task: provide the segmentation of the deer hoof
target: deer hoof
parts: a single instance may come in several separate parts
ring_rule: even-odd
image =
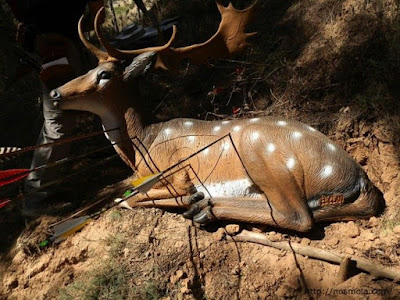
[[[202,192],[197,192],[189,196],[185,202],[187,202],[184,204],[188,204],[190,205],[199,201],[203,199],[204,199],[204,193]]]
[[[209,223],[215,219],[215,217],[212,212],[211,209],[211,207],[207,207],[204,209],[199,213],[193,217],[193,221],[200,224],[205,225]]]
[[[184,218],[189,219],[191,219],[200,212],[200,209],[198,205],[195,204],[193,205],[186,211],[182,214]]]

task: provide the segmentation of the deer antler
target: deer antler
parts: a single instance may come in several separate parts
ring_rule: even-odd
[[[221,15],[221,21],[217,32],[206,42],[185,47],[179,48],[168,48],[159,52],[156,67],[168,70],[166,69],[176,70],[182,60],[189,59],[192,63],[199,64],[204,63],[210,58],[217,58],[226,57],[241,51],[244,47],[248,45],[247,38],[256,34],[256,32],[250,33],[245,32],[246,26],[250,23],[254,16],[254,8],[258,0],[256,0],[251,6],[243,10],[238,10],[233,7],[231,2],[226,8],[219,2],[216,3]]]
[[[147,52],[158,52],[166,49],[170,47],[176,35],[176,25],[173,26],[173,32],[171,37],[169,41],[165,45],[157,47],[151,47],[142,49],[132,50],[120,50],[111,45],[105,38],[101,30],[101,24],[104,20],[104,7],[102,7],[97,13],[95,17],[94,24],[96,34],[100,42],[103,46],[106,52],[99,49],[85,38],[82,27],[84,16],[81,17],[78,24],[78,30],[79,36],[81,40],[85,47],[89,50],[98,58],[100,62],[110,60],[129,58]]]
[[[80,19],[78,29],[80,38],[85,46],[101,61],[130,58],[137,55],[147,52],[158,52],[157,67],[167,70],[176,70],[182,60],[187,59],[196,64],[200,64],[205,62],[210,58],[217,58],[226,57],[241,51],[244,47],[248,45],[247,38],[256,34],[255,32],[249,33],[245,32],[246,27],[250,22],[254,15],[254,8],[257,2],[257,0],[247,9],[241,10],[235,9],[231,3],[225,8],[221,3],[217,2],[217,6],[221,16],[221,21],[217,32],[206,42],[185,47],[177,48],[170,47],[175,38],[177,30],[175,24],[173,27],[173,32],[170,39],[166,44],[162,46],[131,50],[120,50],[116,48],[107,41],[101,31],[101,24],[104,19],[104,6],[97,12],[94,23],[96,35],[107,52],[102,51],[85,39],[82,29],[82,25],[83,15]]]
[[[174,40],[176,35],[176,25],[173,26],[173,32],[169,41],[165,45],[156,47],[150,47],[141,49],[129,50],[120,50],[111,45],[105,38],[102,33],[101,28],[101,24],[100,19],[104,19],[104,6],[97,13],[95,19],[95,31],[98,38],[101,43],[106,50],[110,58],[122,59],[127,58],[131,58],[134,56],[147,52],[157,52],[162,51],[169,48]]]
[[[104,52],[99,49],[94,45],[88,41],[84,35],[82,27],[83,27],[82,22],[83,24],[84,16],[83,14],[79,21],[78,26],[78,30],[79,36],[82,42],[86,48],[90,51],[97,57],[99,61],[106,61],[109,57],[109,55],[105,52]]]

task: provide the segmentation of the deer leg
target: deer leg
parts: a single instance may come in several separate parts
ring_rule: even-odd
[[[234,207],[207,207],[198,214],[193,217],[193,221],[197,223],[203,224],[207,224],[214,220],[224,220],[242,222],[256,224],[274,225],[271,216],[269,209],[249,209]]]
[[[184,217],[190,219],[201,212],[204,209],[209,206],[213,207],[217,205],[220,206],[234,206],[240,208],[249,209],[262,209],[267,205],[266,200],[262,199],[246,198],[208,198],[198,201],[191,205],[189,209],[185,212],[183,214]]]
[[[169,208],[173,208],[177,207],[188,208],[196,202],[199,201],[204,198],[204,194],[201,192],[197,192],[189,196],[181,196],[173,198],[164,199],[160,199],[146,200],[132,203],[130,206],[133,207],[146,207]]]
[[[211,199],[204,199],[192,205],[188,211],[184,213],[184,217],[189,218],[193,218],[193,221],[204,225],[217,220],[225,220],[274,226],[303,232],[308,231],[311,227],[312,221],[311,216],[306,213],[304,218],[300,214],[286,214],[274,210],[271,199],[267,200],[263,199],[245,198],[213,198]]]
[[[173,205],[171,201],[171,206],[181,206],[183,205],[178,205],[179,201],[177,199],[180,197],[187,196],[193,194],[197,192],[193,185],[188,178],[187,172],[185,171],[172,177],[172,182],[165,183],[163,187],[157,188],[152,188],[147,192],[142,194],[136,195],[126,201],[131,207],[135,207],[140,206],[135,203],[142,202],[146,202],[146,206],[151,206],[150,203],[155,200],[170,200],[175,197],[177,205]],[[170,203],[167,201],[165,201],[165,203]]]
[[[139,203],[147,201],[152,201],[158,199],[166,199],[175,198],[183,196],[187,194],[187,191],[177,191],[177,193],[174,191],[170,189],[164,188],[159,189],[153,188],[154,189],[150,189],[147,193],[135,195],[127,200],[128,205],[132,207],[138,207],[137,203]]]
[[[180,207],[187,208],[188,206],[189,205],[185,204],[184,197],[174,197],[176,198],[160,199],[148,200],[136,202],[129,204],[132,208],[137,207],[146,207],[165,208],[169,208]]]
[[[204,199],[192,205],[190,209],[183,215],[187,218],[193,218],[193,221],[202,224],[207,224],[215,220],[226,220],[260,224],[275,225],[271,214],[271,210],[269,209],[267,200],[263,199],[245,198],[211,198],[209,199]]]

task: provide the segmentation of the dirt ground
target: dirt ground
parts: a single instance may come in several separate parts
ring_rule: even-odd
[[[255,115],[278,115],[300,120],[320,130],[349,153],[363,168],[371,180],[384,194],[386,209],[382,215],[365,220],[318,225],[308,235],[267,228],[264,234],[273,241],[290,241],[350,256],[367,258],[378,264],[400,269],[400,96],[398,89],[400,69],[400,52],[397,47],[400,40],[399,3],[393,0],[375,2],[358,0],[336,1],[312,1],[270,1],[261,3],[262,18],[254,26],[262,36],[242,59],[249,64],[220,64],[214,74],[204,69],[181,79],[186,91],[167,82],[159,88],[172,90],[155,111],[160,120],[167,117],[188,116],[203,118],[245,118]],[[234,224],[214,224],[201,229],[185,219],[178,212],[155,209],[136,209],[132,211],[113,208],[103,213],[80,231],[61,243],[41,249],[36,245],[47,237],[48,226],[58,220],[60,216],[45,216],[25,225],[14,204],[0,213],[2,246],[0,255],[0,298],[11,299],[282,299],[400,299],[400,283],[375,277],[367,273],[354,271],[349,279],[341,283],[339,279],[339,265],[329,263],[256,244],[227,242],[226,236],[239,230]],[[103,197],[109,202],[124,192],[130,183],[125,167],[117,163],[105,170],[102,179],[94,182],[86,177],[80,184],[92,187],[82,195],[89,203]],[[186,87],[197,84],[199,74],[208,79],[191,94]],[[223,86],[222,92],[211,99],[209,91],[216,86]],[[241,113],[232,114],[232,108],[241,107]],[[251,229],[243,223],[239,228]],[[158,81],[164,75],[155,75]],[[254,66],[261,61],[266,64]]]

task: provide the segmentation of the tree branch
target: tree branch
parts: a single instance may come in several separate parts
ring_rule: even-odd
[[[332,263],[341,264],[346,257],[347,256],[310,246],[302,245],[297,243],[277,242],[270,241],[264,234],[252,232],[244,230],[241,233],[235,236],[228,236],[227,239],[232,241],[243,242],[250,242],[260,244],[287,251],[293,251],[298,254]],[[358,269],[369,273],[375,277],[380,278],[387,278],[396,281],[400,281],[400,269],[393,268],[384,266],[378,263],[375,263],[368,259],[356,257],[351,257],[351,260],[355,262]]]

